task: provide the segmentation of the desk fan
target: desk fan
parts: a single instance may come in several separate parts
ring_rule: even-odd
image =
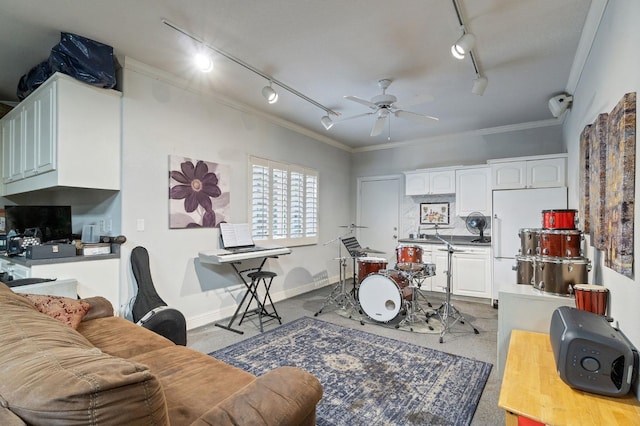
[[[491,241],[489,239],[484,237],[484,231],[488,226],[488,221],[486,217],[479,212],[473,212],[468,215],[465,221],[466,227],[469,232],[473,234],[479,234],[479,238],[473,240],[470,242],[486,243]]]

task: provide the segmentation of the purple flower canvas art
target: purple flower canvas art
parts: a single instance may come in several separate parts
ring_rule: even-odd
[[[229,210],[230,167],[212,162],[171,155],[169,159],[169,227],[173,229],[194,228],[209,228],[218,227],[221,222],[227,221]]]

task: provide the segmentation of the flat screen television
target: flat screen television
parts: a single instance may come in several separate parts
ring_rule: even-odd
[[[5,227],[7,234],[13,229],[18,235],[23,235],[26,229],[39,228],[41,235],[41,242],[55,241],[60,240],[72,240],[72,229],[71,206],[28,206],[20,205],[18,206],[5,206],[5,216],[6,220]]]

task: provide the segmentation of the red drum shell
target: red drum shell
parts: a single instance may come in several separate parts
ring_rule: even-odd
[[[577,258],[582,256],[581,244],[583,239],[582,231],[576,230],[548,230],[544,229],[540,231],[539,238],[539,254],[543,256]]]
[[[397,263],[396,268],[400,270],[409,271],[418,271],[423,269],[422,260],[422,256],[423,250],[420,246],[410,245],[401,245],[396,248]]]
[[[564,209],[562,210],[542,210],[542,227],[546,229],[576,229],[577,210],[569,209]]]
[[[585,284],[576,284],[574,288],[576,308],[594,313],[598,315],[605,315],[608,301],[608,289],[602,286]]]
[[[372,257],[363,257],[358,259],[358,282],[360,282],[370,274],[386,269],[388,263],[386,259],[382,258]]]

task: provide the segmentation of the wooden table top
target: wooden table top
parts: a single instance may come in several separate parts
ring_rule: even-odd
[[[608,397],[573,389],[561,380],[556,370],[556,365],[548,334],[513,330],[511,337],[498,405],[507,411],[549,425],[640,425],[640,403],[632,392],[621,398]]]

